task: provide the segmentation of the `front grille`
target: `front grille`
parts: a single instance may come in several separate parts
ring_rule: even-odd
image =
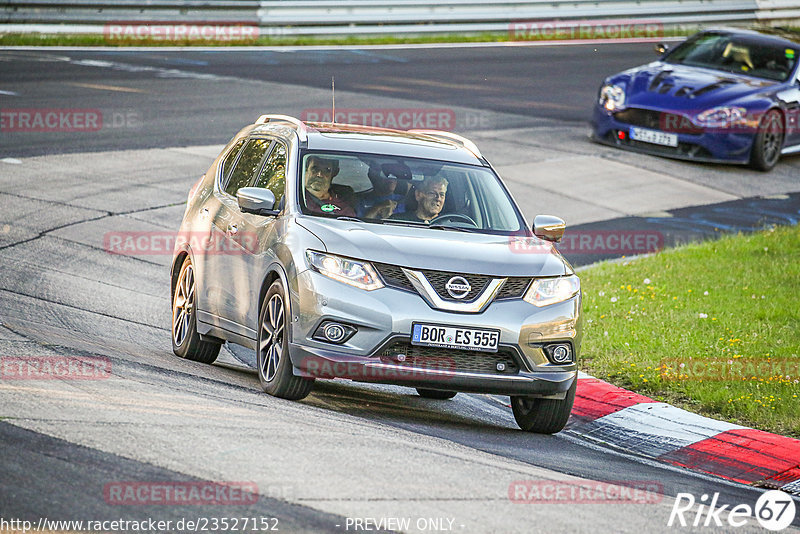
[[[438,370],[457,373],[462,372],[469,372],[486,374],[509,375],[518,373],[520,369],[512,351],[502,348],[496,353],[415,346],[407,342],[394,342],[380,353],[381,359],[402,367]],[[505,371],[497,371],[497,363],[504,363]],[[396,359],[398,354],[405,354],[405,360],[401,362]]]
[[[439,271],[423,270],[422,273],[440,297],[444,300],[470,302],[479,296],[491,278],[483,275],[465,274]],[[456,276],[465,278],[471,287],[469,293],[464,297],[460,299],[455,299],[450,295],[445,287],[449,280]]]
[[[694,124],[690,119],[680,114],[669,113],[637,108],[630,108],[615,113],[614,116],[617,121],[634,126],[642,127],[672,133],[683,133],[697,135],[703,133],[703,129]]]
[[[655,154],[661,154],[673,156],[693,158],[709,159],[713,156],[708,150],[701,146],[689,143],[679,143],[678,147],[674,147],[664,146],[637,141],[629,140],[624,144],[645,150],[650,153]]]
[[[492,278],[491,276],[427,270],[421,270],[423,274],[440,297],[448,301],[456,301],[469,302],[477,298],[486,287]],[[399,266],[382,263],[372,263],[387,286],[408,291],[416,292],[415,288]],[[528,277],[508,277],[505,283],[497,294],[496,299],[502,299],[521,298],[530,284],[532,279]],[[472,289],[463,299],[455,299],[450,296],[445,286],[450,279],[455,276],[463,276],[469,283]]]
[[[524,294],[531,282],[531,278],[527,277],[509,277],[498,293],[496,299],[521,298]]]
[[[416,292],[415,289],[408,278],[404,273],[400,267],[394,265],[381,263],[373,263],[373,265],[378,271],[384,282],[388,286],[400,289]]]

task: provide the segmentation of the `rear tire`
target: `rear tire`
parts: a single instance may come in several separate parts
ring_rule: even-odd
[[[758,132],[755,138],[751,152],[751,159],[750,163],[753,168],[763,171],[769,171],[775,166],[780,158],[784,137],[784,127],[781,113],[774,109],[767,112],[762,119],[759,125]]]
[[[173,296],[172,317],[172,344],[173,352],[178,356],[185,359],[210,364],[215,361],[221,348],[221,344],[202,340],[197,331],[197,317],[195,293],[196,286],[193,265],[188,255],[182,264]]]
[[[562,430],[568,421],[574,401],[577,385],[577,377],[567,393],[564,399],[560,400],[552,399],[540,399],[512,396],[511,400],[512,410],[516,421],[522,430],[530,432],[545,434],[553,434]]]
[[[445,400],[450,399],[456,396],[458,392],[418,388],[416,388],[417,393],[424,398],[440,400]]]
[[[280,280],[276,280],[270,287],[264,299],[259,316],[259,329],[257,343],[257,363],[259,380],[263,390],[270,395],[290,400],[299,400],[306,397],[311,392],[315,379],[294,376],[288,350],[288,317],[284,289]]]

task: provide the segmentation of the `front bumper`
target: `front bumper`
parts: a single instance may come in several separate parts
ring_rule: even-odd
[[[439,368],[423,367],[413,367],[389,362],[379,357],[360,357],[337,351],[306,347],[292,344],[289,349],[296,374],[300,376],[328,379],[338,378],[357,381],[453,391],[538,397],[563,398],[577,376],[577,370],[566,370],[542,372],[530,372],[522,371],[510,375],[469,372],[449,369],[445,366]]]
[[[744,164],[748,163],[756,131],[738,127],[731,130],[719,129],[704,129],[695,125],[687,118],[683,118],[682,124],[692,124],[683,130],[679,127],[675,128],[663,128],[658,123],[646,124],[627,122],[619,119],[617,114],[606,111],[602,106],[596,105],[594,111],[592,122],[592,139],[598,142],[636,152],[700,162]],[[629,134],[631,127],[637,127],[677,134],[678,138],[678,147],[672,147],[631,140]],[[640,110],[655,115],[669,114],[668,110]],[[618,132],[625,132],[624,140],[619,138]]]
[[[548,360],[542,348],[545,343],[563,342],[572,345],[575,363],[579,357],[582,334],[582,318],[580,312],[580,294],[565,302],[538,308],[520,299],[496,300],[480,313],[457,313],[432,309],[417,293],[388,287],[368,292],[335,281],[309,270],[298,275],[298,292],[292,299],[293,312],[292,335],[289,351],[296,375],[320,378],[338,378],[445,390],[560,398],[569,389],[577,375],[577,364],[555,365]],[[410,334],[413,322],[494,329],[500,332],[498,353],[455,351],[445,349],[421,349],[410,345]],[[311,338],[317,326],[328,319],[352,326],[358,331],[343,344],[337,345]]]

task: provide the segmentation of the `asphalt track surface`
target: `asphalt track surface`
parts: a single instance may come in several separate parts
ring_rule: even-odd
[[[0,517],[26,519],[125,519],[253,516],[278,518],[281,532],[346,532],[347,517],[451,517],[456,532],[691,531],[666,527],[673,498],[681,491],[697,496],[719,492],[719,505],[754,504],[761,491],[657,464],[589,444],[566,434],[551,436],[527,435],[516,429],[508,406],[498,397],[462,394],[450,401],[429,401],[401,388],[321,381],[308,399],[294,404],[261,394],[246,352],[225,353],[217,365],[206,366],[176,359],[169,347],[168,256],[147,258],[109,255],[102,249],[102,232],[119,228],[176,229],[187,190],[202,171],[192,159],[170,166],[188,155],[178,150],[133,150],[223,144],[240,127],[274,106],[287,113],[328,106],[330,75],[336,75],[337,106],[352,108],[421,105],[452,107],[483,132],[557,124],[584,129],[594,93],[603,75],[653,59],[650,45],[583,45],[566,47],[502,47],[435,50],[335,50],[311,52],[0,51],[0,109],[99,109],[107,119],[100,132],[0,132],[0,158],[23,158],[22,164],[0,163],[0,340],[6,348],[1,356],[52,355],[107,357],[113,366],[109,380],[20,382],[0,381],[0,449]],[[104,486],[119,481],[204,481],[256,481],[262,496],[248,506],[118,506],[103,498]],[[507,489],[514,480],[565,481],[575,478],[596,481],[659,481],[665,498],[657,504],[510,504]],[[718,172],[714,167],[688,165],[689,173]],[[757,523],[736,531],[759,531]]]
[[[294,107],[298,116],[305,108],[331,108],[331,77],[339,93],[338,108],[365,108],[363,99],[346,98],[347,92],[398,100],[407,99],[446,109],[455,106],[506,114],[505,121],[488,125],[496,129],[537,124],[541,118],[584,124],[589,120],[592,101],[603,77],[630,65],[655,60],[651,45],[639,45],[583,45],[543,48],[505,46],[492,48],[271,50],[262,52],[201,51],[170,52],[166,51],[0,51],[0,91],[23,87],[19,97],[0,94],[2,108],[56,108],[99,109],[106,119],[104,128],[98,132],[30,134],[2,133],[2,151],[21,156],[69,152],[193,145],[224,144],[236,130],[276,104],[287,107],[286,97],[247,81],[288,84],[299,89]],[[303,97],[302,88],[322,89],[311,97]]]

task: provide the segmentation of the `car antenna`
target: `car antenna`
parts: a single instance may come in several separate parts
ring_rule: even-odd
[[[331,124],[335,124],[335,79],[333,75],[332,77],[332,109]]]

